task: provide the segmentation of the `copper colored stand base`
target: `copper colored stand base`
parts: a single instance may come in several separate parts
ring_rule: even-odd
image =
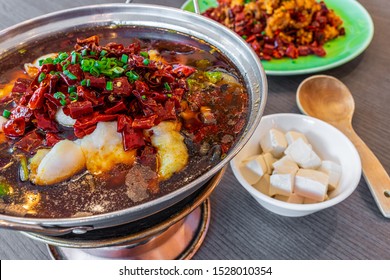
[[[191,259],[199,249],[206,235],[210,220],[210,203],[208,197],[203,203],[188,215],[161,233],[141,243],[107,247],[86,249],[62,247],[58,246],[48,245],[49,252],[53,259],[62,260],[99,260],[104,259],[141,260],[162,260],[185,259]]]

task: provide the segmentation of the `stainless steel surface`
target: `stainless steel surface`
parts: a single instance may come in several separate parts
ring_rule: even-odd
[[[381,215],[363,177],[356,191],[346,200],[333,208],[303,218],[288,218],[275,215],[261,207],[236,180],[229,167],[217,188],[213,192],[210,198],[213,211],[207,236],[198,252],[193,258],[198,260],[273,259],[301,259],[306,260],[319,259],[328,260],[351,259],[390,260],[390,221]],[[390,12],[388,0],[358,0],[371,15],[375,26],[374,38],[368,49],[355,59],[344,65],[322,73],[340,78],[350,89],[354,96],[356,108],[354,119],[354,127],[357,132],[378,157],[387,171],[390,172],[390,125],[390,80],[388,76],[390,69],[390,48],[388,47],[390,35]],[[0,29],[6,28],[24,20],[62,9],[93,4],[110,3],[112,0],[66,0],[58,1],[42,0],[38,1],[16,0],[9,1],[0,0]],[[45,244],[31,239],[17,232],[0,229],[0,260],[12,260],[51,259]],[[299,113],[295,100],[295,93],[299,84],[307,75],[285,77],[268,76],[269,92],[265,114],[282,113]],[[150,3],[170,6],[179,8],[185,0],[133,0],[137,3]]]
[[[208,198],[202,204],[188,215],[182,220],[178,222],[162,233],[152,238],[146,242],[132,246],[127,245],[90,249],[69,248],[65,247],[48,246],[49,252],[53,259],[62,260],[68,259],[73,260],[99,260],[108,259],[113,260],[117,259],[134,260],[178,260],[191,259],[199,249],[207,233],[210,220],[210,203]]]
[[[55,219],[14,217],[7,215],[0,215],[1,226],[12,229],[20,228],[21,223],[25,225],[26,230],[32,224],[31,231],[43,232],[46,228],[50,228],[50,234],[54,235],[55,229],[58,228],[58,235],[63,234],[64,228],[84,227],[78,231],[105,228],[130,222],[150,215],[168,207],[183,199],[201,187],[203,183],[220,170],[229,162],[248,140],[259,122],[265,106],[267,93],[267,81],[261,63],[255,54],[242,38],[223,26],[200,15],[172,8],[154,5],[138,4],[107,4],[75,8],[46,15],[17,24],[0,32],[0,56],[10,49],[27,45],[45,38],[74,30],[92,27],[97,29],[109,26],[115,29],[116,26],[151,27],[169,31],[173,30],[204,41],[216,48],[228,57],[242,75],[250,97],[249,117],[242,137],[223,160],[200,177],[180,188],[164,196],[137,206],[114,212],[79,218],[69,218]]]

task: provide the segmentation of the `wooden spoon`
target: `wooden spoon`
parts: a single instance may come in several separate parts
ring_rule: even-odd
[[[386,171],[377,158],[364,142],[354,131],[352,125],[352,117],[354,112],[355,106],[354,100],[348,88],[339,80],[331,76],[321,75],[317,75],[305,79],[299,86],[297,90],[297,103],[301,112],[307,115],[320,119],[333,125],[346,135],[356,147],[360,156],[362,164],[363,174],[371,192],[380,210],[385,217],[390,218],[390,178]]]

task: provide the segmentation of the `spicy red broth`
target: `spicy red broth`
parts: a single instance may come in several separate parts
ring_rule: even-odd
[[[92,31],[53,38],[12,52],[3,57],[0,68],[0,112],[2,119],[0,138],[0,213],[20,216],[56,218],[100,214],[127,208],[154,199],[185,185],[205,172],[224,158],[241,134],[247,119],[248,95],[234,66],[219,52],[210,46],[187,36],[154,30],[139,32],[119,28],[113,32],[95,35]]]

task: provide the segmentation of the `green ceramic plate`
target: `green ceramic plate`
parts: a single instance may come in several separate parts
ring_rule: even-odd
[[[292,75],[313,73],[322,71],[336,67],[352,60],[364,51],[368,46],[373,38],[374,30],[373,22],[369,14],[361,4],[355,0],[324,0],[328,7],[332,9],[343,19],[346,35],[337,38],[325,44],[325,49],[328,54],[324,57],[320,57],[312,55],[295,59],[286,58],[280,59],[274,59],[270,61],[261,61],[264,69],[268,75]],[[216,7],[218,4],[216,0],[199,0],[199,4],[201,12],[205,11],[208,7]],[[183,4],[182,9],[189,11],[194,11],[192,0],[188,0]]]

